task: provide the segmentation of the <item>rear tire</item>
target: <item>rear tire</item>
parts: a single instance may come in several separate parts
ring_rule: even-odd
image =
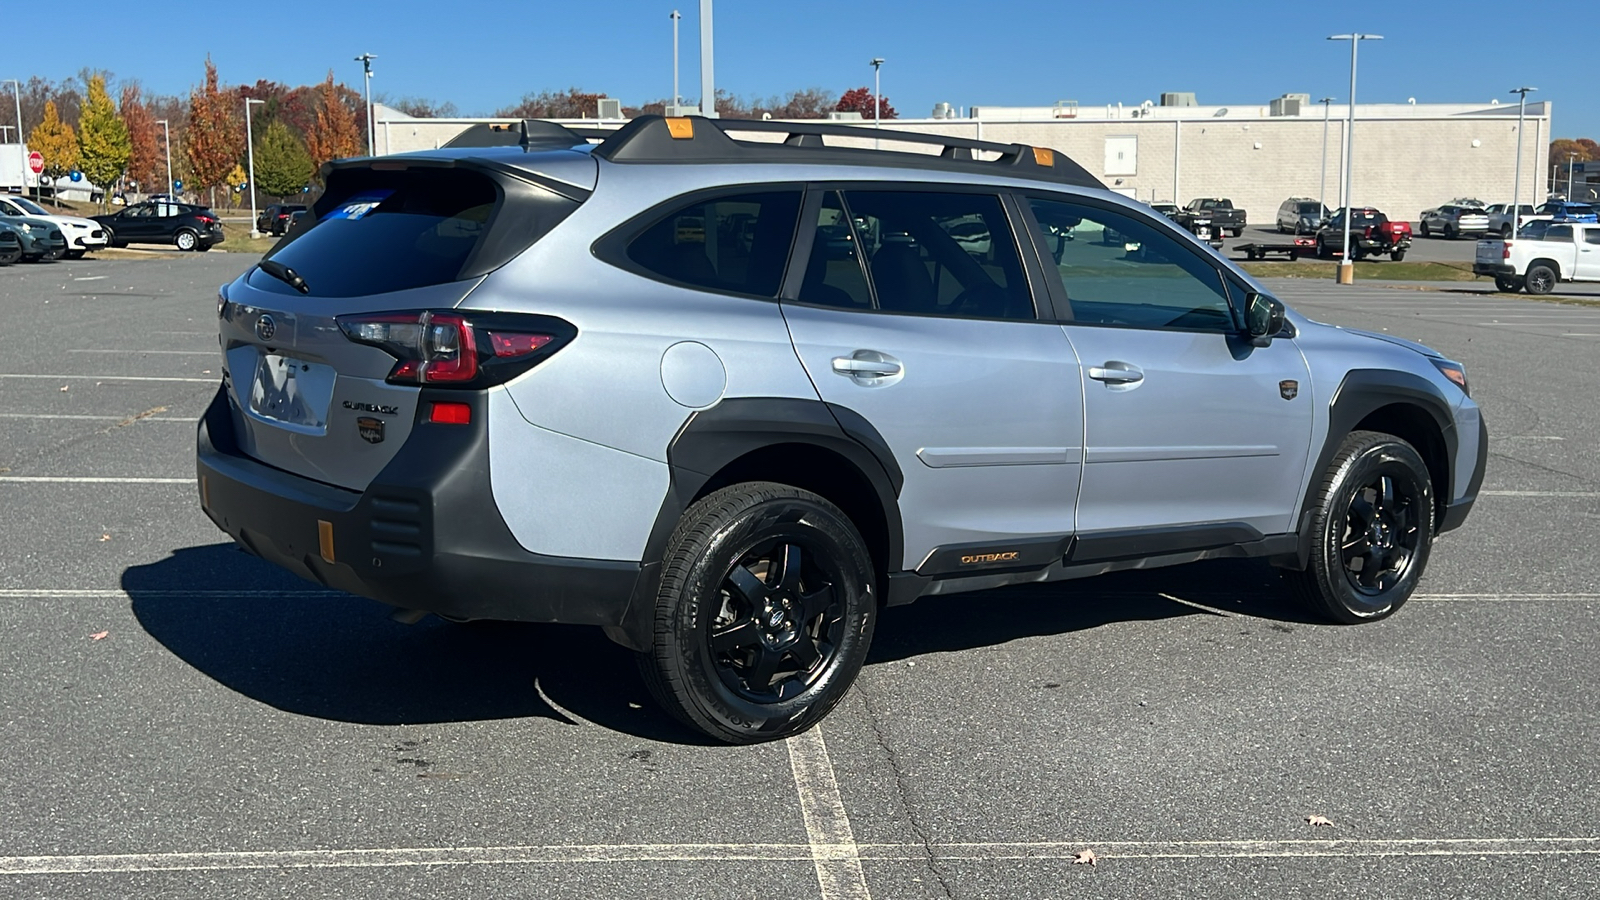
[[[652,647],[637,657],[641,673],[654,698],[676,719],[722,742],[744,744],[780,739],[809,729],[844,697],[866,658],[878,614],[872,560],[856,527],[834,504],[810,492],[781,484],[758,482],[726,487],[695,503],[685,512],[668,543],[657,597]]]
[[[1406,250],[1396,250],[1391,252],[1391,260],[1394,262],[1399,262],[1403,260],[1406,254]]]
[[[1510,225],[1507,224],[1502,226],[1500,233],[1502,240],[1507,240],[1511,239],[1513,233]]]
[[[1448,240],[1454,240],[1457,236],[1457,231],[1453,225],[1447,224],[1444,231],[1444,237]]]
[[[1401,607],[1411,595],[1426,566],[1435,528],[1435,505],[1427,466],[1411,444],[1388,434],[1357,430],[1346,437],[1321,477],[1311,519],[1311,552],[1307,570],[1287,574],[1292,593],[1314,610],[1343,625],[1384,619]]]
[[[1522,281],[1519,277],[1513,276],[1495,276],[1495,283],[1498,290],[1502,292],[1516,293],[1521,291],[1522,287]]]
[[[1528,293],[1534,295],[1545,295],[1551,293],[1557,282],[1557,275],[1554,269],[1547,265],[1539,264],[1529,268],[1524,278],[1524,283]]]

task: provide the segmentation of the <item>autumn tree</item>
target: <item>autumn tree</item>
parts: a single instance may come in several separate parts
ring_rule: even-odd
[[[228,206],[235,207],[239,205],[238,196],[241,192],[243,187],[248,183],[248,175],[243,165],[235,164],[225,177],[225,182],[227,189]]]
[[[263,193],[281,198],[293,194],[299,194],[316,173],[316,168],[305,147],[283,121],[273,121],[257,141],[255,148],[256,187]]]
[[[137,83],[129,82],[123,86],[119,104],[120,115],[127,130],[130,149],[130,158],[127,169],[128,177],[139,185],[139,189],[148,191],[151,186],[164,183],[166,171],[164,145],[156,120],[142,99],[140,88]]]
[[[319,168],[328,161],[361,155],[364,149],[363,130],[357,125],[355,113],[345,104],[334,83],[331,69],[326,80],[318,89],[318,103],[312,127],[306,131],[307,148],[315,166]]]
[[[234,94],[219,88],[216,68],[208,55],[205,65],[205,83],[191,93],[185,140],[185,152],[197,189],[221,186],[243,155],[243,123],[232,101]]]
[[[1549,164],[1565,167],[1571,155],[1578,162],[1600,159],[1600,153],[1595,152],[1600,149],[1593,140],[1585,138],[1578,139],[1558,139],[1551,142],[1549,146]]]
[[[102,202],[103,211],[115,184],[126,173],[132,152],[128,130],[107,92],[103,76],[97,74],[90,77],[80,118],[79,139],[81,169],[91,185],[103,187]]]
[[[459,115],[459,109],[451,102],[438,103],[427,98],[407,97],[393,99],[380,97],[376,100],[406,115],[418,118],[451,118]]]
[[[598,101],[608,97],[606,93],[587,93],[576,87],[570,87],[564,92],[543,91],[537,94],[527,93],[517,105],[496,110],[495,117],[520,119],[592,118],[598,115]]]
[[[864,86],[844,92],[835,106],[834,110],[845,112],[852,111],[860,113],[864,119],[874,119],[873,91],[869,88]],[[878,101],[878,119],[893,119],[898,116],[885,97],[879,96]]]
[[[71,126],[60,120],[54,101],[46,101],[42,114],[42,120],[30,133],[27,142],[30,150],[39,152],[43,158],[44,166],[43,174],[55,179],[66,176],[77,167],[79,159],[79,147],[76,134]]]

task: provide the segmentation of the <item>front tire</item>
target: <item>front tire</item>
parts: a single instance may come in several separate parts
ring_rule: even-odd
[[[174,238],[174,245],[181,251],[189,252],[195,250],[199,243],[197,235],[192,231],[184,229],[177,232]]]
[[[1404,259],[1407,251],[1405,250],[1395,250],[1390,253],[1392,262],[1399,262]]]
[[[1431,236],[1429,225],[1427,221],[1423,220],[1419,224],[1420,237],[1427,238]]]
[[[638,656],[641,673],[655,700],[681,721],[722,742],[744,744],[780,739],[811,728],[844,697],[866,658],[877,616],[873,563],[858,530],[836,506],[811,492],[780,484],[760,482],[735,485],[716,491],[687,509],[669,541],[657,597],[652,648]]]
[[[1386,618],[1401,607],[1411,595],[1426,566],[1434,534],[1436,510],[1428,468],[1413,446],[1395,436],[1358,430],[1345,438],[1321,478],[1311,520],[1311,551],[1307,570],[1288,574],[1292,592],[1314,610],[1341,624],[1353,624]]]

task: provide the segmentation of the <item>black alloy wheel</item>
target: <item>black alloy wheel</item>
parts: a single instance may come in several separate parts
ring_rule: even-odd
[[[1357,430],[1346,437],[1321,477],[1312,512],[1309,538],[1311,550],[1306,571],[1285,574],[1292,592],[1313,609],[1344,625],[1379,620],[1393,613],[1410,597],[1426,566],[1434,534],[1436,508],[1427,464],[1410,444],[1392,435]]]
[[[1548,265],[1540,264],[1529,267],[1524,280],[1527,292],[1536,295],[1542,295],[1549,294],[1554,288],[1557,282],[1557,276],[1555,270]]]
[[[764,540],[729,567],[717,592],[722,608],[707,623],[708,662],[723,684],[746,699],[762,704],[794,698],[810,687],[836,657],[844,626],[843,606],[834,585],[844,579],[837,564],[810,541],[789,537]]]
[[[1515,293],[1520,291],[1522,287],[1522,283],[1520,278],[1513,276],[1495,276],[1495,283],[1498,291],[1505,292]]]

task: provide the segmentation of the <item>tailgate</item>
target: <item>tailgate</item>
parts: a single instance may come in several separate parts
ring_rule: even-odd
[[[1498,265],[1508,261],[1507,252],[1508,242],[1492,239],[1477,241],[1476,248],[1475,262],[1480,263]]]

